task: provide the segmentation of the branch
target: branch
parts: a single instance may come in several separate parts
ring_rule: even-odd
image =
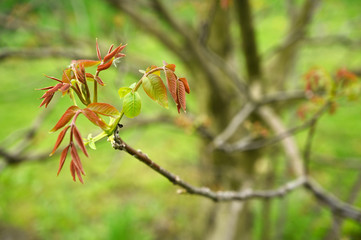
[[[160,17],[169,19],[168,25],[169,24],[175,27],[178,31],[173,31],[170,35],[169,30],[163,32],[160,27],[152,21],[144,17],[131,7],[126,1],[108,0],[108,2],[128,15],[134,22],[145,30],[150,34],[154,36],[161,42],[171,51],[177,55],[181,60],[187,64],[190,64],[190,69],[194,68],[194,62],[198,63],[209,82],[211,82],[210,87],[215,88],[214,92],[218,92],[221,86],[218,82],[217,74],[216,70],[220,71],[226,74],[228,79],[232,82],[243,95],[247,96],[247,87],[244,80],[240,78],[238,74],[222,59],[204,46],[200,44],[195,35],[190,33],[187,27],[182,25],[171,15],[166,13],[171,10],[167,10],[163,4],[159,1],[154,0],[154,4],[159,7],[160,5],[160,12],[157,12]],[[178,43],[180,39],[184,41],[179,44],[170,37],[172,36],[177,36]],[[183,43],[183,47],[179,45]],[[223,75],[220,79],[224,79]]]
[[[305,188],[311,192],[317,200],[328,207],[334,214],[344,218],[346,218],[354,220],[357,222],[361,223],[361,213],[360,209],[357,208],[338,199],[334,196],[327,192],[320,186],[314,181],[310,179],[308,179],[304,184]]]
[[[305,43],[318,46],[333,45],[337,44],[342,45],[346,47],[356,48],[361,47],[361,39],[354,40],[354,39],[347,37],[349,36],[339,35],[329,35],[327,36],[321,36],[305,38]]]
[[[280,187],[273,190],[256,190],[248,189],[241,191],[213,191],[205,187],[196,187],[186,182],[176,175],[163,168],[150,159],[147,155],[138,150],[136,150],[123,141],[119,136],[118,130],[116,130],[114,134],[114,140],[112,143],[113,148],[117,150],[121,150],[126,152],[157,172],[159,174],[166,178],[175,185],[179,186],[184,190],[179,190],[178,193],[186,193],[201,196],[217,202],[220,201],[243,201],[251,199],[267,199],[285,196],[292,191],[297,189],[303,186],[314,195],[317,200],[329,208],[333,213],[342,217],[351,219],[361,223],[361,210],[338,199],[327,192],[322,188],[312,179],[302,176],[294,180],[287,183]]]
[[[308,175],[309,173],[309,166],[311,155],[312,142],[313,140],[316,128],[316,123],[317,125],[318,118],[314,118],[313,121],[310,122],[310,126],[306,141],[306,144],[304,152],[304,167],[305,175]]]
[[[250,189],[238,192],[232,191],[213,191],[208,188],[204,187],[196,187],[186,182],[179,177],[163,168],[151,160],[147,155],[143,153],[139,150],[136,150],[124,142],[119,136],[116,130],[114,136],[114,140],[112,143],[114,149],[126,151],[126,152],[151,168],[174,184],[179,186],[183,188],[179,193],[185,193],[202,196],[210,199],[217,202],[218,201],[246,200],[250,199],[259,198],[265,199],[285,196],[287,194],[291,191],[302,186],[305,182],[305,178],[301,177],[282,186],[274,190],[264,190],[258,191]]]
[[[108,2],[117,8],[121,10],[131,17],[132,20],[137,24],[143,28],[152,35],[154,36],[163,43],[166,47],[172,51],[184,61],[187,62],[187,56],[175,42],[171,39],[170,34],[166,34],[162,31],[160,30],[159,26],[155,25],[153,21],[146,18],[145,18],[135,10],[134,9],[134,5],[133,7],[126,1],[108,0]]]
[[[92,57],[88,56],[84,56],[79,50],[72,49],[54,48],[41,48],[25,49],[1,48],[0,51],[0,61],[4,60],[11,57],[30,58],[30,59],[39,58],[60,57],[62,57],[74,59],[88,59]]]
[[[296,11],[293,0],[290,4],[289,2],[289,7],[292,8],[290,16],[291,20],[290,21],[291,23],[289,29],[290,29],[288,34],[283,41],[279,46],[273,47],[264,54],[268,57],[284,51],[291,48],[305,38],[308,26],[311,22],[314,14],[317,7],[321,0],[305,0],[301,9]]]
[[[250,102],[249,102],[235,115],[226,128],[214,139],[213,144],[217,147],[223,145],[235,132],[238,128],[251,114],[255,109],[256,105]]]
[[[250,142],[247,140],[242,139],[234,143],[230,144],[226,144],[226,143],[220,146],[219,145],[217,149],[229,152],[240,151],[246,151],[253,150],[268,146],[276,143],[284,139],[302,131],[310,127],[315,120],[316,119],[320,118],[324,112],[328,109],[329,104],[325,104],[321,109],[314,114],[312,118],[300,125],[278,133],[279,134],[274,137],[269,139],[263,139]]]
[[[4,160],[7,164],[8,165],[13,165],[21,163],[27,161],[42,161],[48,159],[49,159],[49,151],[48,151],[45,153],[38,154],[32,155],[27,155],[15,154],[8,152],[5,150],[1,148],[0,149],[0,157],[4,158]]]
[[[252,81],[256,79],[261,77],[261,69],[259,55],[257,47],[255,30],[254,30],[252,14],[251,10],[250,1],[248,0],[242,0],[240,1],[235,1],[235,8],[238,14],[238,20],[240,25],[242,44],[242,48],[245,56],[246,62],[246,67],[248,75],[249,80]]]
[[[273,93],[263,97],[259,104],[262,105],[275,103],[283,101],[302,100],[306,99],[306,95],[304,90],[299,90],[295,91],[290,91]]]

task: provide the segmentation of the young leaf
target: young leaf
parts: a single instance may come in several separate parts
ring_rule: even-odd
[[[72,71],[71,68],[68,68],[63,71],[62,80],[63,83],[70,83],[71,79],[71,75]]]
[[[182,81],[178,81],[177,96],[178,94],[178,104],[179,102],[178,106],[177,104],[178,112],[180,112],[180,108],[182,108],[185,113],[186,109],[186,106],[185,87]]]
[[[75,115],[76,111],[80,110],[80,108],[76,106],[70,106],[63,115],[58,122],[51,131],[52,132],[54,132],[63,127],[71,120],[74,115]]]
[[[91,67],[96,65],[100,63],[102,61],[92,60],[78,60],[77,59],[76,64],[80,64],[79,65],[81,64],[85,67]]]
[[[135,82],[133,83],[128,87],[132,90],[134,89],[134,87],[138,84]]]
[[[94,150],[96,150],[96,147],[94,139],[92,136],[92,134],[90,133],[87,138],[87,142],[89,147]]]
[[[128,87],[121,87],[120,89],[119,87],[118,93],[120,98],[122,98],[130,92],[132,91],[132,88]]]
[[[70,165],[70,169],[72,177],[74,182],[76,181],[75,174],[76,169],[75,165],[73,161],[71,161]]]
[[[113,60],[112,58],[109,62],[98,65],[97,70],[98,71],[100,71],[108,69],[111,65],[113,61]]]
[[[169,92],[170,92],[172,97],[176,103],[178,102],[177,99],[177,80],[175,75],[174,72],[166,68],[164,68],[165,73],[167,81]]]
[[[84,176],[85,174],[85,173],[83,169],[82,164],[80,160],[80,158],[77,152],[76,148],[74,144],[71,144],[71,148],[70,153],[71,153],[72,161],[74,164],[76,168],[76,170],[80,171]]]
[[[97,56],[100,61],[102,60],[100,51],[99,46],[96,38],[96,46]]]
[[[189,95],[190,91],[189,85],[186,79],[187,78],[179,78],[180,82],[181,80],[184,85],[185,89],[185,90]]]
[[[108,126],[96,113],[91,110],[87,108],[81,110],[84,115],[86,117],[94,124],[98,126],[104,130],[108,128]]]
[[[147,76],[149,77],[143,77],[142,81],[142,85],[144,90],[148,96],[162,106],[166,108],[168,108],[168,102],[167,91],[165,86],[163,82],[159,76],[154,74],[151,74]]]
[[[175,66],[176,68],[175,64],[166,64],[165,67],[173,71],[174,73],[175,70]]]
[[[138,115],[140,115],[139,114],[141,110],[141,99],[138,93],[137,92],[133,93],[134,92],[130,92],[124,97],[123,102],[123,109],[124,113],[128,118],[132,118]]]
[[[51,153],[50,154],[51,157],[55,152],[61,143],[66,133],[70,126],[68,126],[62,130],[59,134],[57,140],[53,149]]]
[[[92,103],[87,106],[88,110],[89,109],[96,113],[115,118],[119,116],[120,114],[120,112],[113,106],[109,104],[105,103]]]
[[[119,46],[111,52],[106,55],[103,60],[104,64],[105,63],[110,60],[117,54],[121,51],[127,46],[125,45],[121,45]]]
[[[86,149],[82,138],[79,131],[75,125],[73,125],[72,130],[73,135],[78,144],[78,145],[86,156],[88,157],[88,154]]]
[[[70,145],[69,145],[62,151],[60,159],[59,168],[57,174],[58,176],[63,166],[66,159],[67,155]]]

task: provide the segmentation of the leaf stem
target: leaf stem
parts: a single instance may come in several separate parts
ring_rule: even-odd
[[[70,89],[69,94],[70,92],[70,97],[73,102],[74,105],[77,106],[76,100],[74,96],[74,90],[72,89]]]
[[[120,116],[114,119],[112,117],[112,121],[108,124],[110,125],[110,129],[108,131],[104,131],[99,134],[92,139],[92,143],[93,141],[94,143],[106,137],[108,137],[112,136],[117,127],[118,124],[124,115],[124,113],[122,110]],[[85,145],[88,145],[89,143],[90,142],[85,142]]]
[[[78,89],[73,86],[71,87],[77,95],[79,99],[83,104],[87,106],[88,105],[83,96],[82,97],[82,93],[79,92]]]
[[[93,95],[94,93],[93,98],[93,103],[96,103],[97,101],[97,83],[95,79],[94,81],[94,91]]]

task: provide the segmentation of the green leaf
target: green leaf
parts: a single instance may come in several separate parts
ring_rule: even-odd
[[[132,91],[132,88],[126,87],[121,87],[120,89],[119,87],[118,93],[120,97],[121,98],[122,98],[126,95],[131,91]]]
[[[129,86],[129,88],[134,89],[134,87],[135,87],[137,83],[135,82]]]
[[[123,102],[123,109],[124,113],[128,118],[132,118],[138,115],[140,115],[139,114],[141,110],[141,99],[138,93],[137,92],[133,93],[134,92],[130,92],[124,97]]]
[[[92,136],[92,134],[89,134],[87,138],[88,142],[87,140],[88,145],[91,149],[96,150],[96,147],[94,139]]]
[[[147,77],[143,77],[142,80],[142,85],[144,90],[148,96],[162,106],[166,108],[168,108],[168,102],[167,91],[165,86],[163,82],[159,76],[154,74],[151,74]]]

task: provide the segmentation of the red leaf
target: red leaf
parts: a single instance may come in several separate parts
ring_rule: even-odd
[[[102,60],[100,51],[97,40],[96,38],[96,46],[97,56],[100,61]]]
[[[50,154],[51,157],[55,152],[63,140],[64,137],[66,133],[70,126],[68,126],[62,130],[59,134],[54,147],[51,153]]]
[[[118,47],[111,52],[106,55],[103,60],[104,63],[108,62],[111,59],[117,54],[121,51],[126,47],[126,45],[122,46],[123,45],[119,45]]]
[[[189,94],[190,93],[190,89],[187,81],[186,78],[179,78],[180,82],[181,80],[184,85],[185,89],[185,91]]]
[[[102,86],[104,86],[104,83],[99,76],[95,76],[95,80],[98,81],[96,82]]]
[[[94,75],[90,73],[86,73],[86,77],[89,78],[90,78],[94,79]]]
[[[98,117],[96,113],[91,110],[87,108],[86,108],[82,110],[82,112],[84,115],[86,117],[94,124],[98,126],[104,130],[105,129],[108,127],[106,123],[100,118]]]
[[[180,106],[184,111],[185,113],[186,107],[186,100],[185,91],[185,87],[182,81],[178,81],[178,87],[177,92],[178,98],[178,102]],[[178,112],[180,112],[180,109],[178,105]]]
[[[83,184],[84,184],[81,174],[79,170],[76,170],[76,173],[80,182]]]
[[[61,155],[60,159],[59,168],[57,174],[58,176],[60,172],[61,171],[67,156],[68,150],[70,146],[69,144],[62,152]]]
[[[67,68],[69,69],[66,69],[63,71],[62,80],[63,83],[70,83],[71,81],[71,72],[72,72],[71,68]]]
[[[70,166],[71,175],[72,175],[74,183],[76,181],[75,176],[75,169],[76,171],[75,166],[73,161],[71,161]]]
[[[105,103],[92,103],[87,106],[88,110],[89,109],[96,113],[101,114],[106,116],[110,116],[115,118],[119,116],[120,114],[118,110],[113,106],[109,104]]]
[[[168,64],[166,65],[165,66],[165,67],[173,71],[174,73],[175,71],[175,69],[176,65],[174,64]]]
[[[63,84],[63,85],[60,89],[60,91],[62,91],[64,96],[65,92],[66,93],[71,86],[71,84],[69,83],[65,83],[67,84]]]
[[[173,71],[169,70],[166,68],[164,68],[164,69],[166,76],[169,92],[170,92],[172,97],[176,103],[178,102],[177,97],[177,80],[175,74],[174,75]]]
[[[100,63],[102,61],[96,60],[77,60],[76,63],[80,65],[83,65],[85,67],[91,67],[96,65]]]
[[[80,110],[80,108],[76,106],[70,106],[63,115],[58,122],[51,131],[52,132],[54,132],[63,127],[70,121],[78,110]]]
[[[62,81],[54,77],[45,75],[47,77],[56,81],[61,82],[62,82]]]
[[[52,99],[53,97],[53,95],[52,95],[48,97],[43,100],[39,107],[42,107],[45,103],[45,108],[46,108]]]
[[[78,145],[86,156],[88,157],[88,154],[86,149],[82,138],[80,133],[75,125],[73,125],[72,130],[73,135],[75,139],[78,144]]]
[[[98,64],[97,71],[100,71],[108,69],[111,65],[113,61],[112,58],[109,62],[99,65]]]
[[[107,53],[108,55],[111,51],[114,45],[113,43],[109,48]],[[104,60],[104,62],[105,62],[105,61]]]
[[[43,88],[39,89],[35,89],[38,90],[48,90],[54,87],[52,86],[50,86],[48,87]]]
[[[57,84],[53,87],[43,94],[43,96],[39,99],[45,98],[52,95],[64,85],[61,83],[59,83]]]
[[[80,158],[77,152],[76,148],[74,144],[71,144],[71,151],[72,161],[74,164],[76,168],[77,169],[84,175],[85,175]]]

